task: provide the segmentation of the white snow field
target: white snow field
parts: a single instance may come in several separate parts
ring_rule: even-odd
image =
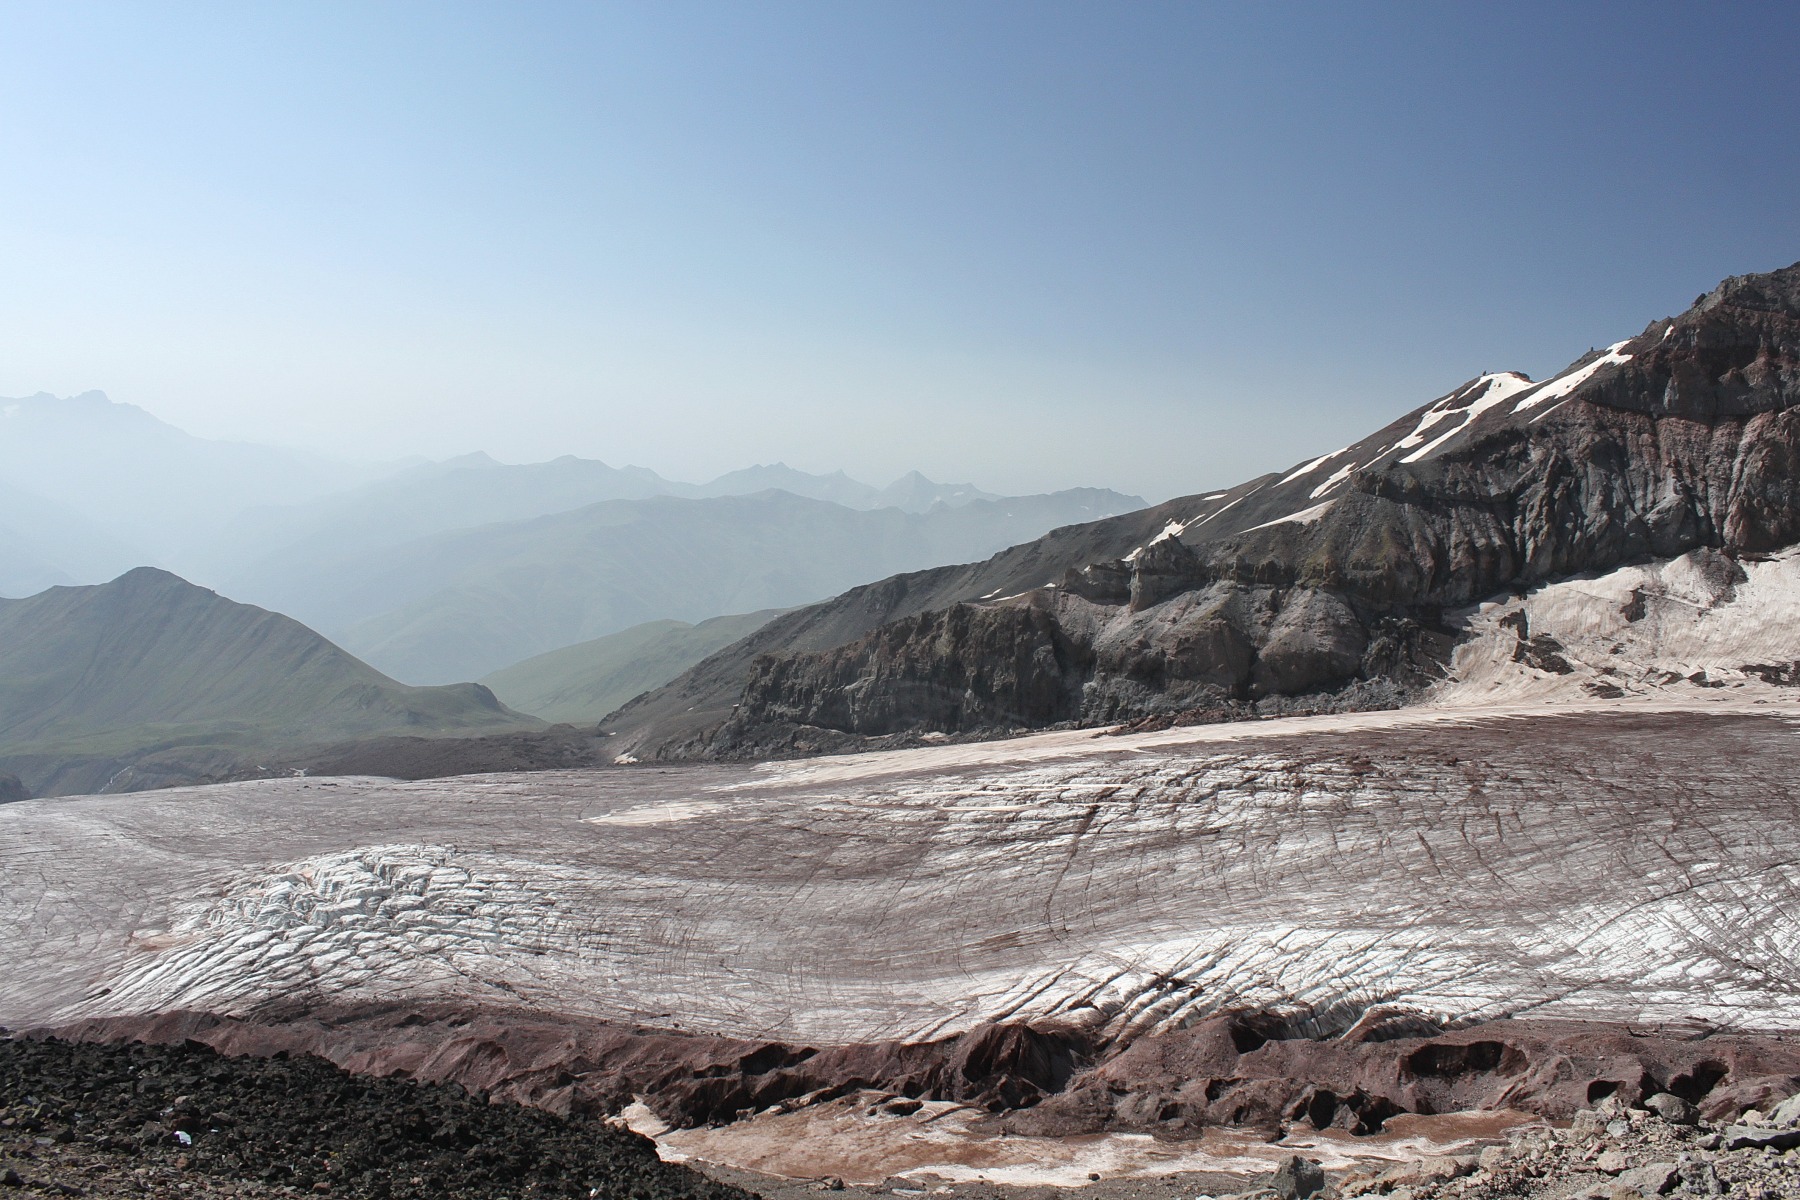
[[[1800,679],[1800,550],[1790,549],[1764,559],[1729,560],[1716,552],[1700,551],[1673,559],[1545,585],[1522,597],[1482,605],[1467,615],[1470,636],[1456,648],[1451,680],[1437,690],[1436,703],[1457,706],[1564,701],[1613,692],[1639,697],[1724,688],[1739,696],[1782,694]],[[1539,669],[1518,655],[1521,634],[1552,638],[1566,671]],[[1788,686],[1771,686],[1771,677],[1784,675]]]

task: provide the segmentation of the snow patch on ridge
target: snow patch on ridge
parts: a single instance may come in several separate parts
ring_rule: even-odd
[[[1201,522],[1205,514],[1200,514],[1185,521],[1169,520],[1163,529],[1148,542],[1135,548],[1119,560],[1127,565],[1135,563],[1148,547],[1179,536],[1189,527]],[[1228,493],[1220,492],[1199,497],[1203,500],[1216,499]],[[1217,511],[1222,512],[1232,505],[1227,505]]]
[[[1344,447],[1321,456],[1295,469],[1277,482],[1277,486],[1288,483],[1305,476],[1316,470],[1327,462],[1345,453],[1354,447]]]
[[[1309,499],[1318,499],[1347,481],[1350,475],[1357,467],[1356,462],[1350,462],[1335,472],[1311,491],[1309,495]]]
[[[1430,456],[1458,434],[1470,427],[1484,414],[1509,398],[1533,386],[1524,376],[1511,372],[1483,376],[1472,385],[1427,410],[1415,430],[1395,445],[1394,449],[1416,448],[1399,460],[1404,463],[1418,462]],[[1461,418],[1455,425],[1427,441],[1427,432],[1446,419],[1457,416]],[[1453,406],[1472,396],[1476,398],[1461,409]]]
[[[1513,410],[1516,414],[1538,406],[1548,401],[1564,399],[1602,368],[1609,365],[1621,364],[1630,360],[1634,356],[1619,353],[1620,349],[1632,340],[1628,338],[1611,345],[1605,355],[1584,366],[1545,383],[1540,389],[1519,400]]]
[[[1293,523],[1308,525],[1315,523],[1336,503],[1336,499],[1250,527],[1245,533],[1278,525]]]

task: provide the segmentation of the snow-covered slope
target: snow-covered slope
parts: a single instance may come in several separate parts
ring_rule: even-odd
[[[1433,692],[1436,703],[1466,706],[1654,694],[1708,689],[1781,696],[1800,686],[1800,549],[1764,558],[1733,558],[1704,549],[1680,557],[1544,585],[1520,597],[1483,604],[1467,615],[1469,637],[1456,647],[1450,678]]]

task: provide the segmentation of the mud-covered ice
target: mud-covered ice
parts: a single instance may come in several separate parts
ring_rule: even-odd
[[[786,1178],[835,1176],[852,1185],[874,1185],[886,1180],[996,1184],[1016,1186],[1082,1187],[1092,1179],[1139,1180],[1185,1173],[1211,1173],[1253,1177],[1271,1172],[1282,1158],[1299,1152],[1334,1169],[1361,1163],[1388,1163],[1438,1153],[1470,1152],[1509,1128],[1534,1121],[1525,1114],[1508,1112],[1398,1118],[1380,1135],[1360,1138],[1339,1130],[1318,1131],[1302,1125],[1272,1142],[1264,1131],[1210,1128],[1202,1136],[1180,1141],[1158,1139],[1147,1133],[1101,1133],[1057,1138],[1007,1135],[987,1121],[985,1111],[949,1102],[926,1102],[902,1116],[882,1110],[879,1094],[860,1093],[790,1112],[770,1112],[724,1126],[669,1129],[640,1105],[625,1114],[633,1128],[655,1138],[662,1156],[669,1161],[723,1162]]]
[[[1079,733],[762,767],[655,767],[399,782],[363,778],[286,780],[13,804],[0,809],[0,1024],[19,1025],[183,1008],[238,1014],[297,1000],[446,999],[818,1044],[935,1037],[1001,1018],[1061,1018],[1119,1036],[1170,1029],[1222,1008],[1249,1006],[1313,1015],[1322,1030],[1377,1002],[1453,1018],[1521,1014],[1787,1027],[1800,1026],[1800,873],[1790,861],[1800,835],[1793,705],[1751,710],[1699,689],[1690,703],[1565,706],[1552,714],[1435,709],[1102,737]]]

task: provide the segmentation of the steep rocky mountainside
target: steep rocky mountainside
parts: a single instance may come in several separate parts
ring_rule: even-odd
[[[1026,726],[1400,704],[1442,675],[1467,605],[1582,573],[1714,547],[1730,559],[1766,554],[1800,541],[1800,416],[1800,264],[1777,272],[1727,279],[1684,314],[1580,359],[1548,382],[1509,373],[1480,376],[1354,445],[1227,491],[1177,500],[1139,514],[1061,531],[978,565],[897,577],[785,617],[613,716],[622,749],[638,757],[747,756],[832,746],[921,731],[988,733]]]
[[[250,752],[388,733],[468,733],[535,726],[538,722],[502,706],[486,688],[471,683],[421,689],[398,684],[290,618],[229,600],[158,569],[138,568],[105,585],[53,589],[24,600],[0,600],[0,769],[15,775],[35,794],[64,794],[124,786],[119,776],[171,756],[188,767],[212,757],[223,767]]]

